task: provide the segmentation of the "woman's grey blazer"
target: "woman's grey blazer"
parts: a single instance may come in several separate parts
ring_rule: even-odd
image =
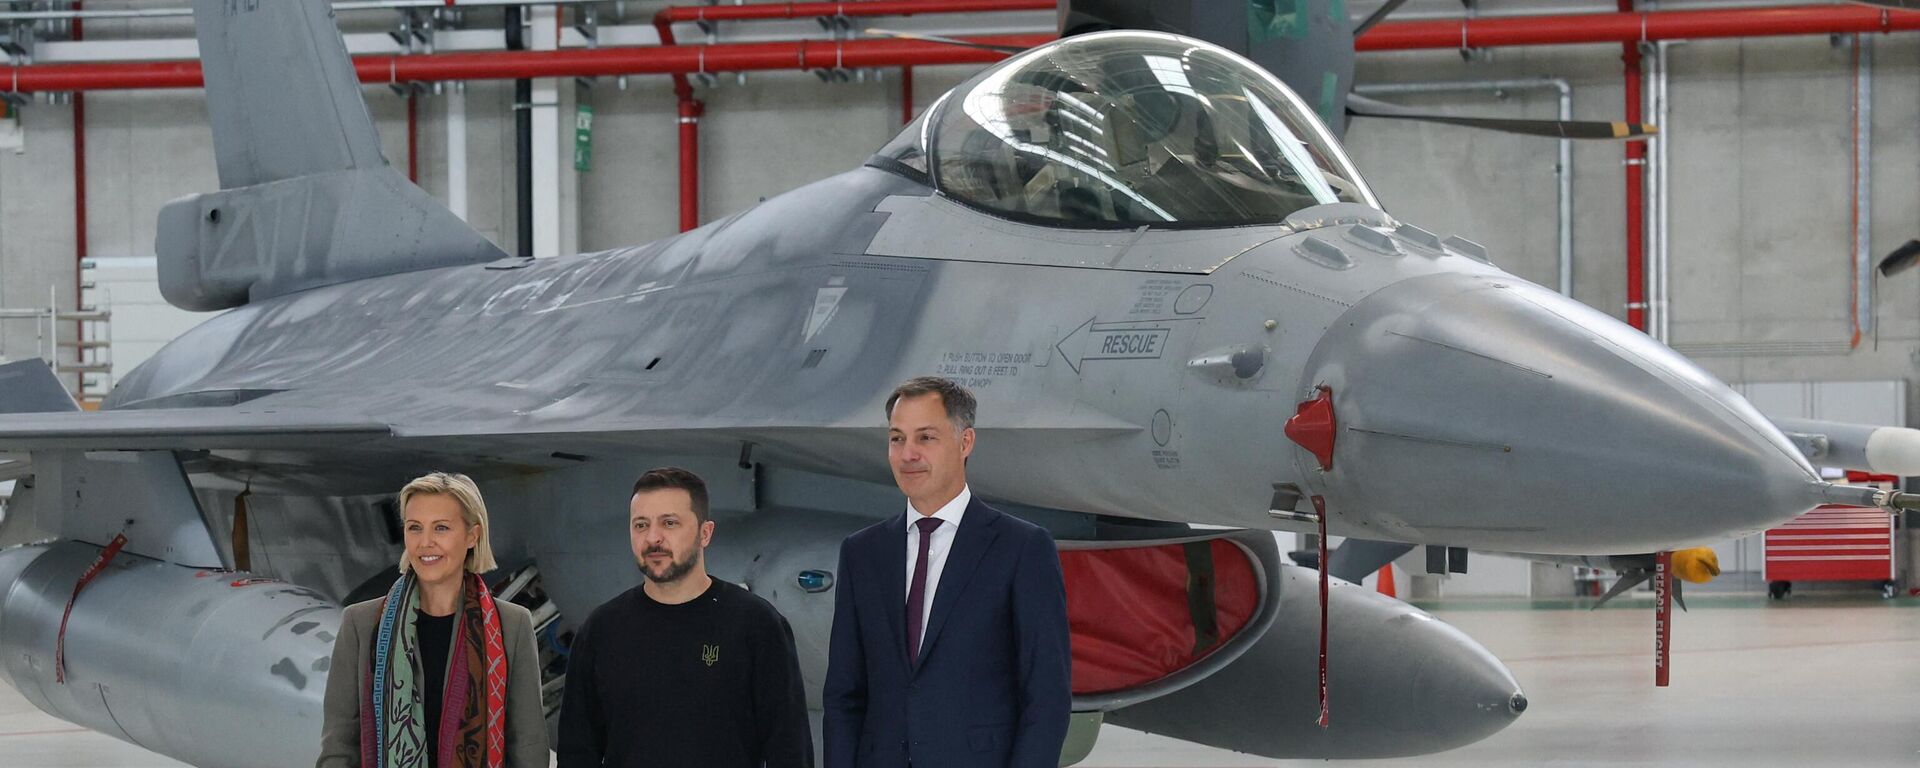
[[[382,597],[348,606],[344,611],[329,669],[325,693],[321,752],[316,768],[360,768],[360,701],[366,666],[370,661],[373,637],[380,623]],[[541,676],[530,612],[522,606],[497,600],[507,654],[509,677],[506,704],[507,723],[505,765],[511,768],[546,768],[551,762],[541,691]]]

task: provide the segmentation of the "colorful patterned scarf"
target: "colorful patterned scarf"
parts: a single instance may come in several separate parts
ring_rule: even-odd
[[[362,765],[368,768],[426,768],[429,764],[443,768],[501,768],[505,751],[505,696],[507,669],[501,621],[492,594],[478,574],[466,574],[458,621],[449,652],[449,663],[437,738],[438,754],[429,762],[419,638],[413,617],[421,602],[414,576],[410,572],[395,582],[382,607],[382,616],[362,692],[361,721]]]

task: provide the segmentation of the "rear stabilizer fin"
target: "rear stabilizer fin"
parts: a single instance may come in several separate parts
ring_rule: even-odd
[[[28,359],[0,365],[0,414],[45,413],[77,411],[81,409],[59,380],[57,375],[46,362],[38,359]]]

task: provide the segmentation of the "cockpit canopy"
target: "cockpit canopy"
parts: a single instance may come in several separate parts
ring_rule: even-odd
[[[1329,132],[1282,82],[1246,59],[1202,41],[1160,33],[1117,31],[1074,37],[1015,55],[949,92],[879,153],[927,176],[937,192],[986,211],[1026,222],[1078,228],[1183,228],[1274,224],[1297,210],[1324,203],[1355,202],[1380,206]]]

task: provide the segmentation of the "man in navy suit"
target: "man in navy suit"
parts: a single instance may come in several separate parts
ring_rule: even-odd
[[[1000,512],[972,497],[964,470],[974,445],[975,398],[963,387],[945,378],[915,378],[898,387],[887,402],[890,469],[908,501],[904,512],[849,536],[841,547],[828,671],[823,694],[825,768],[1056,768],[1066,734],[1071,703],[1069,632],[1062,572],[1055,546],[1046,530]]]

